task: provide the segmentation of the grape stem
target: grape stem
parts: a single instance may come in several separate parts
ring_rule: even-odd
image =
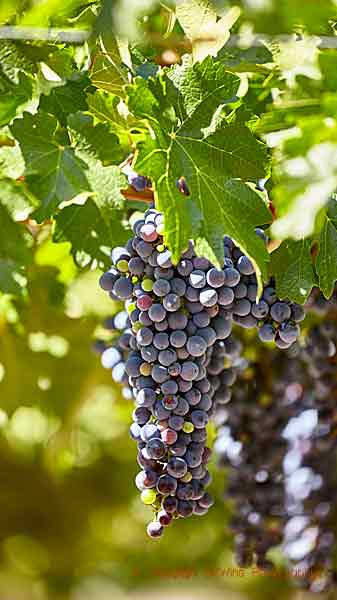
[[[129,186],[126,190],[121,190],[122,195],[126,198],[126,200],[136,201],[143,202],[152,203],[154,200],[153,190],[149,189],[145,189],[144,191],[140,192],[135,191],[133,187]]]

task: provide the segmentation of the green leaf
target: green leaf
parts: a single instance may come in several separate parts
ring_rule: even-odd
[[[194,61],[200,61],[210,55],[214,57],[230,37],[230,30],[239,17],[241,12],[239,7],[235,6],[230,9],[218,20],[216,10],[214,4],[209,0],[182,0],[177,2],[176,13],[178,19],[187,36],[192,41],[192,52]]]
[[[315,276],[310,253],[311,247],[311,241],[307,239],[299,241],[286,241],[281,244],[278,249],[272,252],[270,269],[274,276],[276,281],[276,292],[281,299],[287,298],[298,303],[304,303],[315,283]]]
[[[11,82],[15,84],[19,82],[19,78],[22,73],[34,73],[36,70],[36,65],[25,52],[25,46],[19,42],[16,42],[0,40],[0,69],[3,73]]]
[[[30,194],[26,187],[25,182],[8,178],[4,179],[0,179],[1,193],[1,203],[7,210],[14,221],[20,221],[25,220],[38,204],[36,198]]]
[[[108,221],[104,220],[100,211],[92,199],[88,199],[84,205],[73,204],[61,210],[55,218],[56,223],[53,238],[54,242],[70,242],[72,246],[71,252],[77,265],[82,267],[91,264],[95,261],[100,268],[107,268],[111,265],[110,254],[110,250],[113,246],[125,243],[130,233],[127,229],[121,227],[120,221],[116,220],[117,212],[110,212],[110,217]],[[120,213],[118,218],[121,219]]]
[[[40,112],[34,115],[25,112],[23,119],[16,119],[11,128],[13,134],[20,144],[26,167],[26,176],[30,176],[28,182],[31,190],[41,202],[41,206],[34,215],[40,220],[50,217],[58,206],[63,202],[68,201],[84,190],[88,190],[88,184],[85,174],[85,166],[75,155],[73,150],[68,144],[67,139],[58,135],[58,122],[54,116]]]
[[[263,68],[268,71],[267,67],[262,67],[266,63],[272,63],[273,59],[271,52],[265,47],[235,48],[225,45],[219,52],[216,59],[223,63],[227,68],[236,72],[261,72]]]
[[[14,138],[8,138],[14,143],[10,146],[10,142],[3,146],[0,146],[0,177],[6,177],[16,179],[22,176],[24,172],[25,167],[23,157],[20,148],[19,144],[16,144]]]
[[[130,130],[135,127],[144,129],[144,125],[142,124],[130,114],[124,102],[118,96],[102,90],[96,90],[95,93],[87,95],[87,100],[90,112],[94,115],[95,119],[104,123],[108,122],[112,131],[118,136],[120,144],[125,154],[130,152]]]
[[[328,210],[324,217],[324,221],[319,238],[319,248],[315,264],[317,273],[319,278],[319,286],[325,297],[330,299],[337,279],[337,211],[336,200],[332,200],[329,205]]]
[[[18,84],[9,84],[5,82],[3,86],[0,80],[0,128],[6,124],[7,124],[15,118],[18,108],[23,104],[30,100],[32,96],[32,80],[22,72],[19,76],[19,80]]]
[[[23,295],[25,288],[26,280],[21,267],[14,261],[0,258],[0,290],[2,293],[14,295],[19,296]]]
[[[255,225],[270,222],[270,214],[261,197],[237,178],[254,181],[265,175],[268,163],[266,148],[252,134],[244,125],[228,125],[224,119],[216,117],[225,105],[233,100],[239,84],[239,77],[226,71],[223,65],[208,58],[201,64],[191,66],[187,60],[154,81],[137,80],[134,86],[128,86],[129,107],[137,116],[148,119],[150,132],[145,141],[139,143],[135,167],[141,174],[151,177],[155,184],[156,205],[165,213],[166,240],[173,254],[173,260],[178,261],[182,251],[187,247],[189,239],[193,237],[197,244],[209,248],[207,253],[218,265],[223,259],[223,234],[230,235],[250,257],[257,269],[257,275],[266,274],[265,262],[269,259],[265,248],[254,232]],[[185,178],[190,193],[187,197],[177,189],[176,182],[181,177]]]
[[[53,114],[58,119],[62,125],[66,125],[68,115],[77,111],[84,111],[88,109],[88,105],[86,99],[86,89],[90,88],[90,82],[86,75],[81,80],[69,81],[64,85],[55,87],[51,90],[49,95],[41,95],[39,106],[40,110]]]
[[[92,144],[89,146],[85,128],[84,134],[78,131],[74,140],[76,156],[86,165],[86,175],[88,183],[87,189],[91,190],[91,195],[100,211],[107,224],[113,219],[116,226],[121,227],[120,220],[120,211],[125,209],[125,199],[121,192],[122,189],[126,189],[128,185],[126,178],[122,173],[119,167],[114,165],[110,166],[103,166],[102,162],[96,157],[95,152],[98,153]],[[100,152],[103,153],[104,149],[100,148],[98,138],[95,142]],[[91,137],[94,142],[94,135],[91,131]],[[100,124],[92,129],[100,128]],[[116,235],[121,235],[119,230]]]
[[[128,83],[128,68],[123,64],[120,49],[117,40],[113,38],[110,38],[110,44],[106,47],[101,39],[100,46],[95,54],[90,72],[90,78],[93,85],[99,88],[113,93],[119,95],[123,94],[124,85]]]
[[[101,123],[94,125],[92,116],[79,111],[68,116],[68,125],[71,130],[72,138],[82,147],[84,151],[99,159],[104,163],[120,163],[123,157],[123,153],[119,143],[118,137],[109,130],[109,125]]]
[[[13,221],[6,207],[5,207],[0,200],[0,229],[1,233],[0,240],[0,257],[13,260],[21,264],[24,264],[28,262],[30,258],[30,252],[27,246],[25,238],[23,234],[24,228]]]
[[[298,155],[289,159],[285,159],[278,167],[279,183],[274,190],[273,200],[278,218],[274,222],[271,229],[273,235],[278,239],[284,239],[288,237],[298,240],[311,234],[314,230],[316,218],[320,211],[328,202],[337,185],[337,165],[336,160],[337,144],[332,142],[325,142],[315,145],[310,148],[306,155]]]

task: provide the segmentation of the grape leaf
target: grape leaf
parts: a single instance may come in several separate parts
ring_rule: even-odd
[[[313,232],[316,218],[319,212],[328,202],[337,185],[337,166],[336,162],[337,144],[327,141],[311,147],[305,156],[299,155],[285,160],[279,165],[278,172],[280,180],[274,191],[273,201],[275,205],[278,218],[274,221],[271,230],[275,238],[284,239],[288,237],[298,240],[309,235]]]
[[[271,52],[265,46],[259,47],[237,48],[226,45],[221,48],[216,58],[225,65],[227,69],[237,72],[262,72],[264,71],[269,72],[270,68],[262,66],[266,63],[271,63],[273,59]]]
[[[0,40],[0,69],[3,73],[11,82],[15,84],[19,82],[19,78],[22,73],[33,73],[37,70],[37,66],[33,60],[25,53],[25,45],[17,42],[6,40]]]
[[[100,124],[95,126],[84,127],[83,132],[79,126],[74,140],[76,156],[86,165],[86,175],[89,187],[87,189],[91,190],[91,195],[108,225],[113,218],[116,224],[118,220],[116,212],[125,208],[125,199],[120,190],[128,188],[127,179],[122,173],[119,167],[114,165],[108,166],[104,166],[97,156],[109,151],[109,148],[105,149],[100,146],[101,139],[96,138],[97,128],[100,130],[104,125]],[[70,123],[78,126],[78,116],[74,115],[74,118],[70,118]],[[109,138],[113,139],[114,145],[116,136],[108,132]],[[88,143],[88,129],[90,138]]]
[[[317,273],[319,278],[319,286],[325,297],[330,298],[332,294],[337,277],[337,213],[336,200],[332,200],[324,217],[323,226],[320,233],[319,242],[319,248],[315,264]]]
[[[109,36],[109,44],[104,44],[102,39],[94,57],[90,72],[90,78],[93,85],[99,88],[113,93],[118,95],[122,95],[124,86],[128,83],[128,79],[127,75],[128,71],[127,67],[123,63],[121,53],[117,40]]]
[[[254,225],[270,222],[270,214],[261,197],[241,181],[235,179],[255,180],[265,176],[268,165],[267,151],[264,145],[256,140],[248,128],[243,125],[231,125],[216,117],[225,104],[232,101],[238,88],[240,78],[225,70],[224,66],[208,58],[192,66],[189,61],[166,72],[164,76],[146,81],[138,79],[134,85],[128,87],[128,101],[131,111],[138,116],[149,120],[150,134],[139,143],[135,167],[140,173],[152,178],[156,188],[155,195],[157,207],[164,212],[166,225],[165,237],[173,255],[173,259],[177,261],[191,238],[209,249],[208,255],[217,265],[223,261],[223,234],[229,234],[251,258],[259,276],[261,272],[265,275],[268,256],[263,244],[254,233]],[[184,195],[177,189],[176,182],[181,177],[185,178],[190,195]]]
[[[32,191],[41,202],[41,207],[36,211],[35,216],[39,221],[51,216],[60,203],[71,200],[79,193],[89,189],[84,169],[85,165],[76,157],[65,136],[58,136],[58,123],[55,116],[40,112],[34,115],[26,112],[22,119],[16,119],[11,127],[12,133],[19,142],[26,166],[26,174],[29,186]]]
[[[13,221],[6,207],[0,201],[0,231],[2,232],[0,238],[0,257],[13,260],[21,264],[24,264],[28,262],[30,258],[30,252],[23,234],[23,227]]]
[[[38,203],[35,197],[30,194],[29,193],[26,187],[25,182],[8,178],[0,179],[1,191],[1,203],[7,210],[14,221],[21,221],[26,219],[32,211],[36,208]]]
[[[0,290],[2,293],[14,295],[19,296],[23,295],[25,287],[26,280],[24,276],[22,268],[14,261],[7,259],[0,258]]]
[[[293,240],[285,241],[271,254],[271,272],[275,275],[276,285],[276,292],[281,299],[287,298],[298,303],[304,303],[315,283],[315,276],[310,254],[311,246],[311,241],[307,238],[306,240],[294,241]]]
[[[214,4],[209,0],[182,0],[177,2],[176,13],[178,19],[187,36],[192,41],[192,52],[194,61],[200,61],[209,55],[215,56],[230,37],[230,29],[240,16],[240,11],[239,7],[235,6],[230,9],[218,20]]]
[[[120,225],[121,217],[119,213],[119,220],[116,220],[116,213],[110,212],[110,218],[108,222],[104,220],[98,208],[92,199],[88,198],[84,205],[73,204],[61,210],[55,217],[55,229],[53,237],[54,242],[70,242],[72,246],[71,252],[77,265],[82,266],[86,266],[90,264],[95,260],[100,268],[108,268],[111,264],[109,249],[115,245],[124,244],[127,239],[130,232]]]
[[[26,242],[23,226],[18,224],[13,221],[7,208],[1,199],[0,206],[0,229],[1,233],[0,240],[0,292],[16,295],[22,295],[25,281],[23,277],[24,273],[24,266],[31,260],[31,252]],[[11,209],[14,208],[12,203]],[[16,199],[12,198],[12,202]]]
[[[87,75],[79,80],[72,81],[68,81],[65,85],[56,87],[51,90],[49,95],[41,95],[39,108],[43,111],[53,114],[58,119],[62,125],[66,125],[68,115],[79,110],[84,111],[88,109],[85,93],[86,89],[90,88],[90,82]]]
[[[108,124],[99,123],[94,125],[92,116],[79,111],[68,116],[68,125],[71,131],[73,140],[78,140],[84,150],[96,157],[104,163],[117,163],[121,162],[123,155],[122,150],[120,146],[118,137],[110,131]]]
[[[31,98],[33,89],[31,79],[23,73],[20,73],[18,84],[9,83],[0,79],[0,128],[15,118],[19,106],[27,102]]]
[[[95,119],[104,123],[108,122],[112,131],[118,136],[120,144],[125,154],[129,153],[130,149],[130,130],[134,127],[144,129],[144,126],[130,114],[124,102],[118,96],[102,90],[96,90],[95,93],[87,95],[87,100],[90,112],[94,115]]]

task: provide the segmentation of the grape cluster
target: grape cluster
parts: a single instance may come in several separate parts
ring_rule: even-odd
[[[334,578],[333,567],[333,551],[335,540],[332,524],[333,512],[337,495],[337,479],[335,469],[335,462],[337,446],[336,427],[337,411],[336,407],[337,391],[336,368],[336,357],[337,329],[329,320],[320,325],[313,327],[309,333],[304,347],[300,349],[295,359],[298,363],[298,376],[292,387],[297,386],[298,396],[294,403],[291,417],[283,431],[283,437],[287,442],[288,446],[283,465],[285,488],[285,502],[287,521],[284,531],[283,551],[292,564],[307,575],[300,580],[311,592],[322,592],[329,588]]]
[[[232,398],[219,420],[218,436],[214,447],[218,457],[219,465],[229,467],[225,498],[231,500],[234,505],[234,514],[231,520],[231,527],[233,532],[236,561],[242,567],[250,566],[253,562],[261,569],[271,569],[273,565],[266,555],[271,548],[280,544],[282,540],[282,529],[284,522],[284,493],[282,471],[282,463],[286,450],[286,443],[280,434],[286,422],[287,406],[275,398],[265,375],[257,363],[242,362],[237,369],[237,382],[233,389]]]
[[[218,317],[219,309],[212,306],[203,306],[197,302],[199,292],[191,299],[187,293],[186,268],[191,274],[193,267],[208,267],[208,260],[203,262],[194,257],[193,247],[189,247],[176,269],[172,265],[170,257],[162,242],[162,216],[156,211],[151,209],[145,213],[145,219],[134,225],[135,236],[126,249],[118,248],[111,253],[115,267],[102,276],[101,284],[106,290],[108,286],[113,295],[125,300],[133,334],[130,343],[130,351],[125,367],[136,402],[130,434],[138,443],[138,461],[142,469],[135,479],[144,503],[153,505],[156,517],[148,526],[148,532],[151,537],[159,537],[166,526],[177,516],[186,517],[207,512],[213,501],[205,489],[211,480],[206,467],[211,451],[206,445],[206,428],[212,403],[210,392],[211,387],[206,375],[206,369],[211,353],[208,349],[212,347],[217,337],[225,337],[230,331],[229,319]]]
[[[112,268],[102,275],[100,282],[103,289],[109,292],[111,298],[124,301],[129,321],[127,357],[125,371],[136,405],[130,432],[138,445],[138,461],[143,470],[135,477],[143,502],[153,506],[155,518],[147,527],[150,537],[159,537],[173,518],[205,513],[214,501],[205,489],[211,480],[206,466],[212,452],[206,445],[207,437],[206,426],[217,405],[226,403],[230,397],[230,388],[235,380],[235,371],[229,367],[224,370],[224,358],[229,349],[233,321],[246,328],[268,326],[273,333],[273,339],[287,348],[299,334],[297,323],[302,317],[300,308],[288,302],[278,302],[271,284],[265,287],[263,300],[256,304],[257,282],[252,263],[228,237],[224,238],[224,264],[222,269],[216,269],[205,257],[197,257],[191,242],[176,266],[172,264],[171,255],[163,241],[164,225],[163,215],[152,207],[133,225],[134,235],[127,243],[125,248],[117,247],[112,250]],[[257,234],[263,237],[264,233],[257,229]]]
[[[336,428],[337,416],[336,402],[337,394],[336,363],[337,327],[328,319],[321,324],[310,327],[304,339],[286,352],[273,348],[264,359],[251,363],[239,358],[239,350],[236,355],[236,379],[230,399],[225,391],[225,406],[218,405],[217,412],[218,436],[214,446],[220,464],[229,469],[226,496],[234,502],[234,514],[231,524],[234,536],[236,558],[239,565],[248,567],[254,560],[259,568],[268,569],[274,567],[267,553],[274,546],[282,545],[283,554],[291,564],[295,582],[304,586],[312,592],[322,592],[329,588],[335,577],[333,566],[333,552],[335,541],[333,529],[333,515],[337,494],[337,479],[335,471],[337,444]]]

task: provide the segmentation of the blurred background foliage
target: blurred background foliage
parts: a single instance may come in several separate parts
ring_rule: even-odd
[[[227,525],[231,509],[222,502],[224,475],[213,470],[216,504],[207,517],[182,520],[158,543],[149,540],[144,533],[149,511],[141,503],[133,480],[136,473],[135,446],[128,435],[131,406],[122,396],[92,350],[92,341],[99,332],[102,319],[118,309],[97,286],[99,272],[95,261],[85,268],[70,252],[70,242],[52,242],[52,227],[47,223],[37,231],[26,230],[22,224],[22,235],[29,237],[28,294],[17,294],[16,288],[0,295],[0,600],[22,600],[68,599],[73,600],[143,599],[176,597],[182,600],[209,598],[229,600],[260,599],[271,595],[275,600],[296,596],[285,580],[249,573],[228,575],[222,569],[232,566],[231,538]],[[337,21],[337,3],[333,0],[243,0],[239,2],[217,2],[220,12],[239,4],[243,10],[232,31],[247,34],[256,31],[269,34],[300,32],[334,35]],[[145,33],[134,49],[134,60],[142,64],[144,56],[162,64],[174,62],[187,48],[179,24],[172,18],[172,7],[169,2],[157,4],[148,0],[120,0],[114,3],[117,27]],[[88,0],[0,0],[0,25],[86,29],[102,27],[101,3]],[[62,78],[69,75],[85,62],[86,52],[82,47],[69,47],[69,54],[53,52],[50,59],[46,45],[31,46],[31,61],[42,60]],[[54,86],[40,75],[40,85],[54,94],[62,121],[62,108],[74,92],[81,94],[81,81],[69,83],[66,95],[60,99]],[[18,192],[13,209],[24,214],[29,199]],[[319,86],[308,82],[302,94],[321,93]],[[19,156],[14,164],[5,164],[7,172],[21,171]],[[280,108],[279,119],[291,118],[286,108]],[[262,104],[268,99],[259,95],[255,102]],[[105,9],[110,9],[112,0],[105,0]],[[332,91],[336,77],[331,68]],[[249,92],[254,103],[254,85]],[[265,129],[271,126],[266,119]]]

